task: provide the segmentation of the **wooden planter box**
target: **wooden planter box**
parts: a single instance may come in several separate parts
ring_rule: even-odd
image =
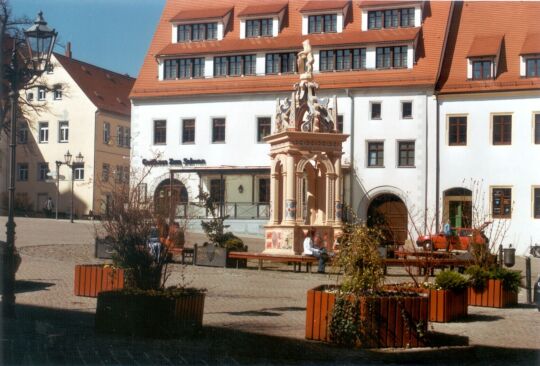
[[[408,347],[418,347],[425,346],[425,341],[421,335],[427,333],[428,315],[428,296],[411,296],[389,297],[366,297],[360,299],[360,317],[365,323],[371,334],[364,334],[367,342],[364,346],[369,348]],[[328,286],[320,286],[307,292],[306,321],[306,338],[308,339],[328,342],[332,341],[329,329],[330,320],[337,294],[324,291]],[[368,318],[369,312],[368,308],[374,309],[369,320]]]
[[[103,292],[98,295],[96,314],[96,331],[104,333],[141,336],[159,338],[168,338],[186,334],[191,334],[202,327],[205,293],[193,293],[174,297],[154,292],[136,294],[124,291],[113,291]]]
[[[484,289],[480,291],[474,288],[470,287],[468,293],[468,304],[472,306],[477,306],[501,308],[517,304],[517,292],[505,290],[501,280],[497,280],[489,279]]]
[[[194,261],[195,265],[202,266],[220,267],[239,268],[247,268],[247,260],[245,259],[229,258],[228,254],[229,252],[224,248],[214,246],[214,245],[209,244],[201,246],[194,245]]]
[[[76,296],[97,297],[101,291],[115,290],[124,288],[124,270],[110,267],[105,267],[102,265],[75,265],[74,292]]]
[[[436,322],[449,322],[458,318],[467,316],[468,312],[468,289],[458,290],[437,290],[431,289],[428,291],[429,295],[429,321]]]

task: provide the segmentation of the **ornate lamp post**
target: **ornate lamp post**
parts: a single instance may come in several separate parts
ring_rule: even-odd
[[[2,277],[3,283],[2,306],[2,312],[5,317],[15,317],[15,299],[14,290],[16,265],[15,252],[15,229],[16,225],[14,219],[16,151],[16,126],[20,79],[29,79],[40,76],[48,67],[57,34],[55,30],[48,27],[40,11],[33,25],[24,32],[25,40],[14,40],[10,65],[6,65],[4,78],[10,83],[10,106],[11,110],[10,117],[10,158],[8,208],[8,220],[6,226],[6,237],[7,241],[3,248],[3,266]]]
[[[71,168],[71,201],[70,218],[70,222],[73,223],[74,199],[74,186],[75,168],[84,164],[84,159],[83,155],[79,152],[79,153],[75,158],[75,162],[71,163],[72,159],[72,155],[68,150],[64,156],[64,162],[56,161],[57,168],[64,164]],[[57,174],[59,173],[59,169],[57,169]]]

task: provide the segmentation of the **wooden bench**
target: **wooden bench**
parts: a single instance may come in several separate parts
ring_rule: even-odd
[[[470,265],[472,261],[467,259],[445,258],[418,258],[395,259],[391,258],[383,259],[384,269],[384,273],[387,274],[387,267],[391,266],[412,267],[416,267],[418,270],[418,274],[422,274],[429,270],[433,277],[435,268],[448,268],[452,269],[456,267],[465,267]]]
[[[306,265],[306,272],[311,272],[312,264],[318,262],[318,258],[311,256],[296,255],[278,254],[271,254],[248,252],[229,252],[228,257],[238,259],[249,259],[258,261],[258,270],[263,270],[263,261],[267,261],[285,263],[293,263],[293,272],[301,272],[302,263]]]

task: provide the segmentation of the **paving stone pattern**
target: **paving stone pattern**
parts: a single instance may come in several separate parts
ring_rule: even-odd
[[[452,364],[529,365],[540,364],[540,311],[525,304],[525,292],[520,292],[520,306],[509,309],[494,309],[469,307],[470,316],[462,322],[430,325],[430,336],[437,347],[411,350],[347,350],[304,339],[306,290],[322,283],[336,283],[336,276],[292,272],[292,267],[268,263],[268,270],[256,271],[254,262],[249,269],[228,269],[172,264],[168,284],[183,283],[207,289],[203,331],[198,335],[172,340],[156,340],[95,334],[93,329],[96,299],[73,296],[74,264],[103,262],[94,258],[94,234],[99,223],[58,221],[43,219],[17,218],[17,244],[23,260],[17,276],[17,320],[3,319],[0,347],[3,365],[139,365],[235,365],[239,364],[270,365],[301,364],[305,365]],[[262,250],[262,239],[245,238],[252,251]],[[205,241],[201,234],[188,234],[188,243]],[[538,274],[539,260],[533,258],[533,276]],[[389,281],[398,282],[407,278],[392,275]],[[5,217],[0,217],[0,228],[5,226]],[[523,259],[518,259],[517,268],[523,267]],[[5,233],[1,232],[0,240],[5,240]]]

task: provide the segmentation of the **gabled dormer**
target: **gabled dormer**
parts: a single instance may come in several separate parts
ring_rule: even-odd
[[[361,31],[365,31],[370,30],[389,29],[415,27],[420,27],[422,24],[422,15],[423,1],[362,1],[359,5],[362,11]]]
[[[240,20],[240,39],[264,37],[277,37],[282,26],[282,23],[286,13],[288,5],[287,3],[271,3],[267,4],[248,6],[237,15]]]
[[[313,0],[308,2],[305,6],[300,9],[302,16],[302,35],[328,33],[339,33],[343,32],[348,13],[350,10],[350,1],[321,1]]]
[[[195,10],[185,10],[180,12],[169,21],[172,23],[172,43],[198,42],[208,40],[222,40],[228,27],[233,8],[229,7],[227,8],[219,8]]]
[[[502,42],[503,42],[503,36],[496,35],[494,36],[475,36],[467,54],[467,79],[472,80],[486,80],[495,79],[497,75]]]
[[[536,78],[540,77],[540,33],[532,34],[527,35],[521,50],[520,55],[520,76],[528,78]]]

